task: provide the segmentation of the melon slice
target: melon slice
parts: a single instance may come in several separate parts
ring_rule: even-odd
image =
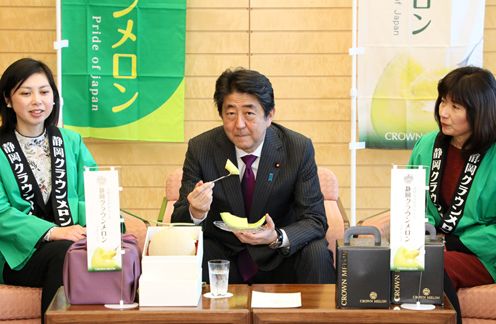
[[[231,175],[239,175],[240,173],[239,169],[235,166],[233,162],[231,162],[228,158],[226,162],[225,168],[229,173]]]
[[[247,218],[235,216],[228,212],[222,212],[224,213],[220,213],[222,219],[226,225],[233,229],[241,230],[252,229],[256,229],[264,224],[266,216],[265,215],[256,222],[254,223],[248,223]]]

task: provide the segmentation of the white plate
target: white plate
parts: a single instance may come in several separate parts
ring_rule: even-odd
[[[132,303],[130,304],[107,304],[103,305],[107,308],[112,309],[131,309],[136,308],[140,305],[137,303]]]
[[[414,304],[412,303],[404,303],[400,305],[401,307],[402,308],[410,310],[431,310],[435,309],[435,306],[431,304],[421,304],[418,302]]]
[[[222,221],[215,221],[213,222],[215,226],[225,231],[232,232],[237,232],[235,231],[242,232],[254,232],[254,233],[258,232],[263,231],[263,227],[261,226],[257,228],[253,229],[255,228],[240,229],[238,228],[234,229],[230,227]]]

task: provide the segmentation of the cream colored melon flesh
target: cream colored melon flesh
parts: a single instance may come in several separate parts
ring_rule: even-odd
[[[261,226],[262,226],[265,221],[266,216],[264,215],[261,219],[254,223],[248,223],[247,218],[235,216],[228,212],[222,212],[224,213],[220,213],[221,217],[225,224],[229,226],[230,228],[242,230],[245,229],[255,229]]]
[[[196,254],[195,238],[189,232],[180,230],[180,229],[172,227],[164,227],[154,234],[150,241],[149,245],[148,254],[155,256],[176,256],[183,255],[190,256]]]
[[[240,173],[239,169],[235,166],[233,162],[231,162],[228,158],[226,162],[225,168],[229,173],[231,175],[239,175]]]

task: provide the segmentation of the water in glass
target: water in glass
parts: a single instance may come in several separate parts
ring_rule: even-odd
[[[210,290],[212,295],[217,296],[226,294],[228,290],[229,266],[229,261],[225,260],[210,260],[208,263],[209,268],[209,272]]]

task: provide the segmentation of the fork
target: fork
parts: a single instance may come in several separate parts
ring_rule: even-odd
[[[233,174],[231,173],[228,174],[223,176],[222,176],[214,180],[210,181],[210,182],[214,183],[227,177]]]

